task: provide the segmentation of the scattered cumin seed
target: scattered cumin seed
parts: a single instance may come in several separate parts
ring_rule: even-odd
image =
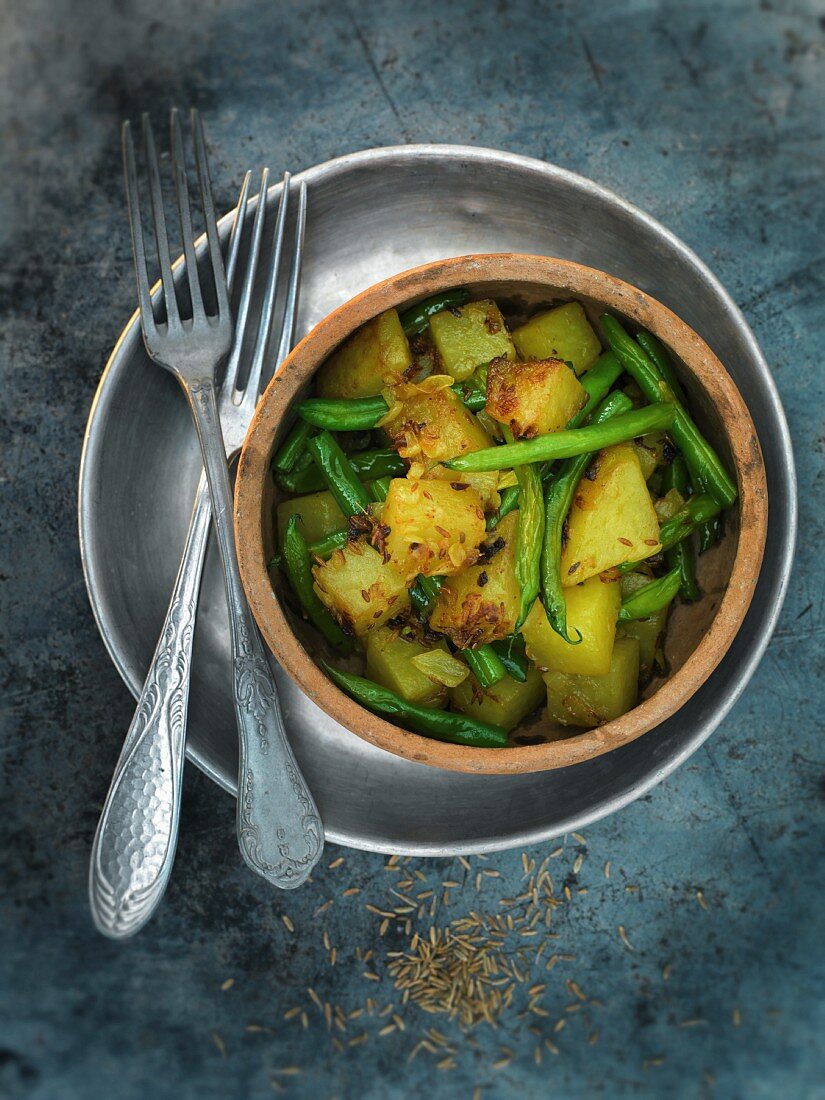
[[[350,887],[352,888],[345,889],[342,894],[343,897],[348,897],[356,895],[360,893],[360,888],[354,887]]]
[[[364,971],[362,975],[365,979],[373,981],[378,982],[380,981],[380,977],[376,973],[369,971]]]
[[[733,1010],[732,1014],[732,1018],[733,1026],[738,1028],[741,1024],[742,1020],[742,1016],[741,1011],[737,1005]]]
[[[226,991],[230,989],[235,983],[235,978],[228,978],[222,983],[220,987],[222,991]]]
[[[281,1076],[295,1076],[300,1075],[301,1069],[296,1066],[289,1066],[274,1070],[271,1072]]]
[[[290,933],[294,933],[295,927],[291,919],[284,913],[281,918],[283,923],[287,929]]]
[[[552,1054],[557,1055],[559,1054],[559,1049],[549,1038],[545,1038],[544,1043],[545,1046]]]
[[[599,1035],[599,1031],[593,1031],[588,1035],[587,1040],[588,1045],[595,1045],[598,1041]]]
[[[604,870],[604,877],[609,880],[610,878],[611,865],[611,861],[609,860],[605,862],[603,872]]]
[[[587,844],[586,840],[583,835],[577,832],[573,832],[572,835],[575,840],[581,844]]]
[[[316,909],[314,915],[317,916],[321,915],[329,909],[333,904],[333,899],[329,899],[324,903]]]
[[[689,1028],[706,1025],[708,1021],[702,1018],[690,1018],[683,1021],[678,1025],[682,1028]]]
[[[344,863],[344,859],[341,855],[333,860],[329,863],[328,868],[332,870],[340,866]]]
[[[348,1041],[348,1046],[353,1047],[360,1045],[368,1041],[368,1034],[369,1033],[365,1032],[360,1035]]]
[[[573,865],[572,872],[577,875],[581,869],[584,861],[584,857],[583,854],[579,854],[576,858]]]
[[[701,889],[696,889],[696,898],[699,904],[703,910],[707,911],[709,907],[707,902]]]
[[[672,970],[672,964],[669,962],[663,966],[662,973],[662,977],[665,982],[669,980]]]
[[[619,936],[625,946],[629,950],[634,950],[627,936],[624,926],[620,925],[618,929]]]
[[[301,1022],[304,1029],[308,1029],[309,1025],[309,1019],[307,1013],[303,1010],[300,1015]]]
[[[226,1059],[227,1053],[225,1043],[220,1034],[216,1032],[212,1032],[212,1039],[222,1058]]]
[[[297,1016],[301,1013],[301,1006],[294,1006],[286,1011],[283,1016],[283,1020],[289,1020]]]

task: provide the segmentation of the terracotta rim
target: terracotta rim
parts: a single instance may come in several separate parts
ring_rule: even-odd
[[[587,761],[635,740],[674,714],[710,676],[729,648],[748,610],[758,579],[767,533],[768,499],[762,452],[750,414],[733,380],[704,341],[664,305],[633,286],[603,272],[564,260],[521,254],[491,254],[451,258],[411,269],[369,288],[328,315],[293,350],[267,388],[246,437],[239,464],[235,500],[235,528],[242,581],[255,619],[275,657],[312,701],[348,730],[378,747],[418,763],[451,770],[479,774],[525,773],[556,769]],[[505,749],[476,749],[439,742],[399,728],[359,706],[329,680],[294,635],[271,584],[265,560],[261,499],[277,432],[297,394],[328,354],[359,326],[386,309],[404,305],[448,287],[487,281],[546,284],[549,290],[578,294],[599,302],[653,332],[676,353],[712,401],[727,436],[739,489],[738,543],[727,588],[706,635],[684,664],[649,698],[617,720],[562,740]]]

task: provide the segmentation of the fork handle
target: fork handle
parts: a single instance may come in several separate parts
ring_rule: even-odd
[[[239,734],[239,764],[237,814],[237,835],[242,856],[250,867],[273,884],[286,889],[302,885],[322,853],[324,838],[323,827],[312,796],[301,773],[286,735],[275,682],[267,657],[241,585],[232,521],[233,502],[214,385],[210,377],[184,384],[194,417],[212,499],[214,524],[224,570],[231,631],[234,704]]]
[[[163,896],[173,865],[178,831],[194,624],[211,519],[211,503],[205,476],[201,477],[181,562],[158,643],[114,773],[95,836],[90,865],[89,891],[92,916],[99,931],[116,940],[135,934],[148,921]]]

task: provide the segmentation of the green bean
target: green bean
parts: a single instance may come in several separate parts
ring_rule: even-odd
[[[652,431],[669,428],[673,422],[675,411],[671,404],[658,404],[625,413],[602,425],[593,425],[537,436],[532,439],[483,449],[454,458],[444,464],[450,469],[472,472],[514,468],[535,462],[567,458],[599,450],[608,446],[628,441]]]
[[[702,524],[717,517],[722,509],[716,500],[706,492],[689,499],[684,506],[660,527],[659,539],[665,551],[691,534]]]
[[[308,440],[307,446],[332,495],[346,516],[350,516],[367,511],[370,504],[369,495],[355,473],[351,464],[332,435],[326,430]]]
[[[393,479],[390,477],[383,477],[370,482],[368,486],[368,490],[373,499],[377,503],[381,503],[385,501],[387,497],[390,484]]]
[[[491,645],[510,677],[520,683],[526,682],[528,663],[524,650],[523,639],[521,635],[512,635],[508,638],[492,642]]]
[[[319,540],[309,544],[308,549],[312,557],[326,560],[333,554],[335,550],[342,548],[347,544],[349,533],[347,530],[341,530],[332,533]]]
[[[301,454],[306,453],[305,449],[306,443],[312,432],[312,426],[304,421],[298,420],[289,433],[285,441],[273,459],[271,465],[273,472],[287,473],[292,470]]]
[[[507,675],[507,671],[499,656],[491,645],[487,644],[473,650],[467,649],[460,651],[461,655],[468,665],[471,671],[482,687],[487,688],[491,687]]]
[[[406,464],[394,450],[384,448],[352,454],[347,456],[354,473],[361,481],[372,481],[385,477],[404,476],[406,472]],[[326,479],[313,462],[309,467],[299,471],[278,475],[278,485],[295,496],[320,490],[326,487]]]
[[[686,395],[675,373],[669,356],[663,344],[651,333],[642,329],[636,336],[636,340],[655,365],[677,399],[686,404]]]
[[[516,534],[517,552],[515,566],[515,575],[520,591],[519,613],[514,629],[517,633],[526,619],[539,593],[541,577],[540,569],[544,526],[544,496],[539,464],[531,464],[516,468],[515,472],[518,479],[520,490]],[[508,444],[513,444],[513,435],[508,427],[502,426],[503,435]]]
[[[473,412],[478,412],[484,409],[486,404],[486,388],[489,363],[484,363],[476,368],[470,376],[462,382],[454,384],[451,388],[457,395],[468,409]]]
[[[691,418],[659,372],[655,364],[641,347],[632,339],[612,316],[605,314],[601,319],[603,329],[612,348],[628,372],[637,383],[648,401],[673,405],[674,415],[670,433],[683,454],[694,484],[711,494],[722,507],[729,507],[737,498],[737,489],[713,449],[701,434]]]
[[[347,399],[319,398],[307,398],[298,406],[298,415],[305,422],[315,427],[332,431],[349,431],[371,429],[376,427],[389,410],[386,400],[381,395],[372,397]],[[472,411],[478,411],[485,406],[486,396],[482,390],[474,387],[468,391],[465,385],[457,384],[451,388]]]
[[[623,367],[611,350],[602,354],[591,369],[578,380],[588,394],[588,400],[586,404],[566,425],[569,430],[580,426],[587,420],[595,408],[624,371]]]
[[[334,669],[325,662],[321,662],[325,672],[336,685],[364,707],[382,716],[395,720],[414,731],[442,741],[482,748],[502,748],[508,746],[507,734],[502,728],[482,722],[464,715],[414,705],[407,702],[392,692],[367,679]]]
[[[592,453],[586,453],[567,460],[561,467],[556,478],[548,484],[545,499],[545,522],[541,563],[541,579],[542,597],[546,615],[551,626],[568,644],[575,645],[582,641],[582,634],[577,629],[578,639],[572,639],[567,632],[566,603],[562,582],[560,562],[564,524],[577,487],[593,457]],[[602,402],[594,414],[593,424],[600,425],[632,408],[632,400],[622,393],[613,393]]]
[[[428,618],[445,578],[440,576],[429,577],[419,574],[415,583],[410,590],[410,594],[413,605],[423,618]]]
[[[681,584],[681,577],[679,568],[674,568],[662,577],[639,589],[630,596],[622,603],[619,615],[619,622],[624,622],[647,618],[668,606],[679,592]]]
[[[696,582],[696,566],[694,549],[690,539],[684,538],[665,551],[666,561],[669,569],[678,569],[681,577],[681,594],[686,601],[691,602],[698,600],[700,594]],[[675,489],[685,498],[688,494],[688,481],[686,465],[682,456],[678,454],[666,469],[663,480],[663,490]]]
[[[500,495],[500,504],[498,510],[487,518],[486,525],[488,531],[494,530],[502,520],[512,511],[517,508],[521,491],[520,485],[513,485],[505,488]]]
[[[298,406],[298,414],[301,419],[316,427],[332,431],[349,431],[375,428],[378,422],[388,411],[388,406],[382,395],[372,397],[348,399],[307,398]]]
[[[428,298],[411,307],[400,315],[400,321],[405,334],[409,337],[419,334],[427,328],[430,317],[439,312],[464,305],[470,298],[469,293],[463,289],[446,291]]]
[[[708,550],[718,544],[722,536],[722,515],[718,515],[698,526],[699,538],[699,553],[703,554]]]
[[[351,642],[318,597],[314,589],[309,550],[305,541],[298,527],[299,516],[294,513],[288,520],[283,543],[283,561],[288,578],[295,593],[309,619],[331,644],[345,651],[351,649]]]

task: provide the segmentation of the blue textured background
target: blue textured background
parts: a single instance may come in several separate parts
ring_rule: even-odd
[[[823,379],[820,348],[825,286],[824,9],[821,3],[671,2],[355,3],[156,3],[31,0],[0,9],[2,200],[2,550],[2,894],[0,898],[0,1095],[43,1100],[108,1097],[397,1097],[546,1096],[823,1097],[823,630]],[[188,768],[179,855],[165,906],[138,941],[115,947],[92,932],[84,883],[91,836],[132,703],[103,652],[86,602],[75,535],[75,481],[83,427],[102,364],[134,297],[117,143],[119,119],[150,106],[159,124],[172,103],[200,106],[206,116],[221,206],[230,206],[243,166],[297,169],[361,147],[420,141],[476,143],[546,158],[606,184],[662,220],[709,262],[742,306],[772,366],[788,413],[799,465],[802,514],[797,567],[780,627],[748,692],[708,744],[672,778],[622,813],[587,830],[586,845],[569,836],[552,864],[557,886],[570,885],[572,899],[557,910],[552,951],[574,957],[546,975],[545,1017],[507,1017],[497,1032],[481,1027],[470,1044],[452,1027],[409,1006],[399,1009],[406,1030],[379,1035],[388,1017],[353,1019],[338,1051],[306,988],[351,1012],[373,995],[379,1008],[398,999],[386,974],[386,952],[406,942],[394,925],[383,939],[365,901],[383,907],[392,878],[380,856],[351,852],[295,896],[274,894],[240,867],[230,798]],[[412,861],[431,887],[445,879],[467,880],[437,912],[437,923],[518,892],[522,857],[515,851],[483,862]],[[454,1068],[436,1068],[441,1056],[408,1054],[430,1024],[455,1044]],[[569,1001],[563,978],[578,981],[588,1002],[555,1033]],[[533,1049],[547,1034],[560,1050],[536,1063]],[[326,927],[339,956],[333,969],[321,938]],[[500,871],[475,895],[480,868]],[[309,1027],[282,1014],[305,1005]],[[353,953],[374,949],[368,968]]]

